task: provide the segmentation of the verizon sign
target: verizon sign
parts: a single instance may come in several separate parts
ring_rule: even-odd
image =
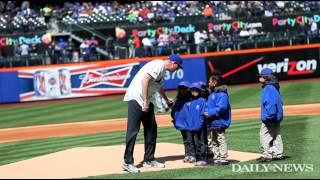
[[[283,50],[279,50],[275,48],[271,48],[260,52],[258,48],[255,52],[242,53],[236,54],[236,53],[219,56],[208,57],[207,68],[207,75],[209,78],[214,70],[220,70],[223,74],[224,79],[227,84],[258,83],[257,75],[265,68],[271,68],[280,80],[300,79],[309,78],[320,77],[320,68],[318,67],[320,63],[320,47],[311,47],[304,45],[300,49],[296,47],[288,48]]]
[[[275,73],[286,73],[289,75],[311,74],[317,70],[317,61],[316,59],[304,60],[300,60],[296,61],[292,60],[290,62],[289,58],[283,58],[285,59],[281,62],[274,63],[258,64],[257,63],[258,72],[260,73],[264,68],[268,68],[272,69]]]

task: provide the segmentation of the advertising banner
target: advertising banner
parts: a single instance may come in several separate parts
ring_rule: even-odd
[[[279,51],[273,51],[257,53],[251,53],[239,54],[220,56],[210,57],[206,57],[207,61],[207,72],[208,78],[215,69],[219,69],[223,74],[226,83],[230,84],[249,83],[258,82],[257,76],[263,68],[268,68],[272,69],[280,80],[299,79],[303,78],[316,77],[320,77],[320,70],[319,66],[320,62],[319,57],[319,48],[311,48],[307,49],[302,49]]]
[[[105,63],[98,63],[87,65],[72,66],[48,67],[34,69],[18,70],[16,74],[16,79],[17,83],[14,85],[18,92],[16,96],[15,101],[32,101],[56,99],[106,95],[119,94],[123,94],[137,72],[147,61],[142,62],[126,63],[115,65],[109,65]],[[202,57],[197,58],[186,58],[183,64],[183,70],[181,69],[173,73],[166,72],[164,84],[163,88],[166,90],[175,89],[181,81],[187,81],[191,82],[198,81],[206,81],[205,59]],[[194,69],[196,66],[200,73],[194,73]],[[8,92],[11,90],[5,87],[4,89]],[[7,102],[5,99],[1,102]],[[4,84],[9,82],[3,81]],[[1,77],[3,73],[1,73],[0,76]]]
[[[110,66],[97,63],[96,64],[77,66],[62,66],[58,68],[49,68],[26,70],[19,70],[18,73],[20,83],[19,83],[21,91],[20,96],[20,101],[49,100],[47,99],[67,98],[93,96],[123,93],[140,67],[140,63],[135,63]]]

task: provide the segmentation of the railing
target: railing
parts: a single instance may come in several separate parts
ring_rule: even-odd
[[[97,61],[101,59],[102,59],[99,53],[95,52],[87,53],[85,53],[85,50],[81,50],[77,48],[78,49],[71,49],[60,51],[56,51],[52,50],[52,51],[47,50],[43,52],[39,53],[31,53],[28,55],[20,55],[1,57],[0,55],[0,67],[15,67],[28,66],[41,65],[58,64],[73,63],[84,62]]]
[[[168,55],[175,53],[184,54],[192,54],[225,51],[233,50],[250,49],[268,47],[289,46],[303,44],[307,44],[320,43],[320,34],[302,35],[297,34],[297,35],[290,37],[286,37],[278,38],[280,37],[263,38],[259,39],[259,38],[240,39],[234,40],[215,42],[209,41],[205,43],[197,45],[193,44],[177,45],[169,45],[165,47],[161,47],[161,52],[159,47],[152,47],[148,48],[144,47],[134,49],[135,52],[133,57],[129,52],[129,47],[126,45],[115,45],[113,49],[105,50],[112,55],[112,58],[101,57],[99,53],[95,52],[91,53],[84,53],[79,49],[75,49],[64,51],[61,54],[53,51],[49,52],[48,50],[43,53],[31,54],[28,56],[20,56],[20,55],[5,57],[0,57],[0,67],[9,67],[26,66],[69,63],[86,62],[111,59],[123,59],[141,57],[161,56]]]

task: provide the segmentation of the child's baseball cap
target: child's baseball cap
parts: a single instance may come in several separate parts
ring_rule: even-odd
[[[179,83],[178,86],[179,87],[183,87],[190,88],[191,84],[190,83],[186,81],[183,81]]]
[[[266,68],[262,69],[262,70],[258,76],[268,76],[273,75],[273,71],[269,68]]]
[[[180,69],[183,69],[182,65],[182,61],[183,61],[181,57],[179,57],[181,56],[177,54],[173,54],[169,56],[169,60],[174,62],[178,65]]]
[[[202,88],[205,88],[207,85],[205,82],[201,81],[197,82],[200,84]]]
[[[194,82],[193,84],[192,82],[190,89],[197,89],[201,91],[202,87],[201,89],[201,84],[198,82]]]

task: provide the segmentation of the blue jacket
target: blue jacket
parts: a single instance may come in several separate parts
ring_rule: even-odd
[[[186,129],[192,131],[196,131],[200,130],[206,125],[204,115],[203,115],[206,109],[206,101],[204,98],[200,97],[196,99],[194,99],[190,102],[187,102],[186,105],[186,117],[188,125],[188,129]]]
[[[231,107],[229,101],[229,96],[227,91],[227,87],[226,85],[222,85],[215,88],[213,92],[210,95],[208,99],[208,117],[209,115],[208,122],[208,129],[225,129],[229,127],[231,123]]]
[[[276,121],[281,122],[283,119],[283,105],[280,93],[278,89],[271,83],[267,83],[263,88],[261,98],[261,118],[262,122]]]
[[[186,103],[191,100],[187,98],[180,98],[178,99],[177,99],[172,107],[171,114],[172,120],[173,118],[173,123],[176,129],[181,130],[188,130],[188,126],[186,116],[187,118],[187,112]]]

